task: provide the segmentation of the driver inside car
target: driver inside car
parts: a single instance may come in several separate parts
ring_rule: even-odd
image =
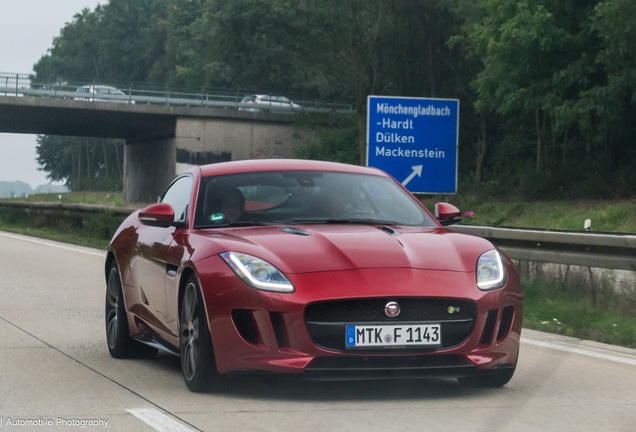
[[[222,221],[226,223],[230,223],[240,221],[245,213],[245,198],[241,191],[237,188],[232,188],[219,195],[213,206],[213,212],[209,217],[211,221]]]

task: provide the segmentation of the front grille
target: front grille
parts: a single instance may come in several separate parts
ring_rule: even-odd
[[[459,345],[468,338],[474,326],[477,312],[477,308],[474,302],[466,300],[431,298],[375,298],[373,299],[363,299],[321,302],[308,305],[305,310],[305,321],[308,332],[314,343],[326,349],[338,351],[346,351],[345,344],[345,325],[420,323],[441,323],[442,339],[442,347],[428,348],[405,348],[400,351],[421,352],[447,348]],[[391,318],[385,314],[385,305],[392,301],[396,301],[400,306],[401,312],[397,317]],[[386,352],[386,348],[368,348],[363,352]]]

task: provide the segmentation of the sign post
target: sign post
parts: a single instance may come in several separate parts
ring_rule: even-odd
[[[382,169],[399,181],[412,193],[440,194],[453,194],[457,192],[458,131],[459,125],[459,100],[452,99],[415,98],[368,96],[367,134],[367,166]]]

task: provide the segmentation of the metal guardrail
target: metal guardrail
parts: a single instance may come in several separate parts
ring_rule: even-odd
[[[31,76],[25,74],[5,73],[0,73],[0,96],[29,97],[41,97],[93,102],[110,102],[144,104],[166,105],[221,108],[254,111],[255,107],[250,103],[242,103],[243,98],[248,95],[259,94],[265,94],[272,95],[272,93],[237,89],[205,89],[201,90],[177,88],[159,87],[146,84],[122,84],[102,82],[74,82],[44,83],[33,80]],[[339,113],[350,114],[355,112],[351,104],[298,99],[294,99],[294,103],[298,104],[300,108],[279,107],[272,105],[259,105],[259,109],[282,113],[311,112]],[[96,96],[77,92],[77,89],[86,85],[101,85],[113,87],[123,92],[123,94],[100,94]]]
[[[489,227],[462,225],[453,225],[448,228],[455,231],[474,235],[485,238],[503,250],[510,258],[522,261],[530,261],[622,270],[636,271],[636,234],[601,233]],[[95,205],[51,203],[33,203],[4,200],[0,200],[0,210],[8,208],[29,209],[66,216],[78,216],[91,213],[112,213],[124,218],[136,209],[117,207],[107,207]]]
[[[529,261],[623,270],[636,271],[636,234],[602,233],[530,229],[503,228],[460,225],[456,225],[448,227],[456,231],[475,235],[487,239],[500,248],[511,258],[523,261]]]
[[[0,199],[0,212],[7,209],[17,209],[22,210],[37,211],[41,213],[62,216],[69,216],[80,217],[83,215],[105,213],[113,214],[124,218],[137,209],[135,208],[108,206],[85,204],[73,204],[53,202],[32,203],[32,202],[15,201],[8,199]]]

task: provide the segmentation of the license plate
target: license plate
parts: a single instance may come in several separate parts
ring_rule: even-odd
[[[346,348],[371,347],[387,347],[410,346],[441,346],[441,328],[440,324],[404,324],[400,325],[346,325]]]

